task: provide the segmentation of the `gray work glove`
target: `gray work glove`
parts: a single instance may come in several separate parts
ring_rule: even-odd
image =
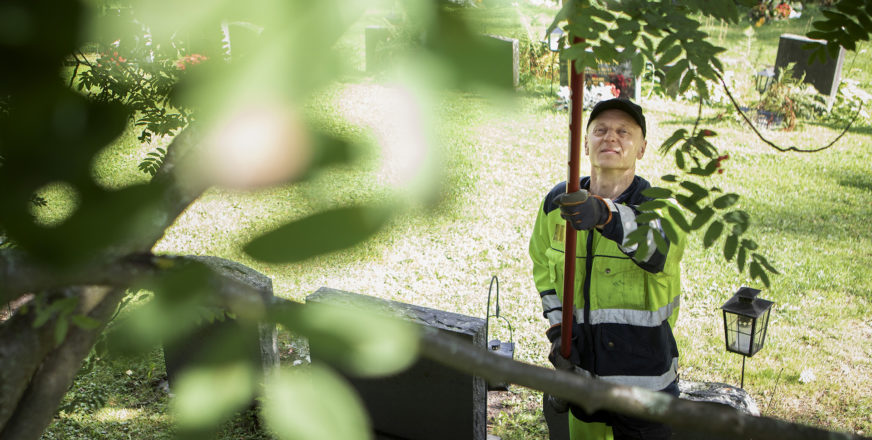
[[[569,404],[566,400],[546,393],[545,398],[545,402],[548,406],[552,408],[555,413],[561,414],[566,413],[569,409]]]
[[[554,367],[558,370],[573,372],[578,368],[577,366],[580,361],[578,351],[574,343],[570,343],[571,351],[569,359],[565,357],[561,354],[562,336],[562,328],[561,324],[555,324],[546,331],[546,335],[552,343],[552,346],[548,358]],[[551,395],[545,395],[545,402],[557,413],[563,413],[567,412],[569,407],[568,402],[558,397]]]
[[[603,226],[610,221],[612,216],[609,207],[602,197],[590,194],[584,189],[578,191],[570,193],[564,193],[557,196],[553,201],[560,207],[561,213],[561,217],[570,222],[573,228],[577,230],[589,230],[594,228]]]
[[[548,358],[554,367],[559,370],[569,371],[573,371],[580,362],[578,351],[574,343],[570,344],[571,350],[569,358],[564,357],[561,353],[562,338],[561,334],[562,330],[561,324],[555,324],[546,331],[546,335],[552,343],[552,346]],[[572,338],[575,339],[574,333]]]

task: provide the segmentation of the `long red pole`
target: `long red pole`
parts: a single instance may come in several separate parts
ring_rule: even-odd
[[[583,90],[584,75],[576,70],[576,60],[572,59],[569,68],[571,111],[570,116],[570,138],[568,166],[567,193],[580,191],[580,177],[579,173],[582,131]],[[561,353],[565,358],[569,358],[571,353],[571,339],[574,308],[574,292],[577,232],[567,220],[565,227],[565,250],[561,340]],[[585,43],[583,38],[573,37],[572,44],[577,45]]]

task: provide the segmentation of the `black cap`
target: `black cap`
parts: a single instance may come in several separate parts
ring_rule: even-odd
[[[615,98],[601,101],[594,106],[590,113],[587,125],[588,128],[590,124],[598,115],[607,110],[614,109],[620,110],[626,113],[632,117],[642,129],[643,139],[646,135],[646,124],[642,109],[640,106],[626,99],[620,98]]]

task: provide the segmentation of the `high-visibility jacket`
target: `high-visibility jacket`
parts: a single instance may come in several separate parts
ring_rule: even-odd
[[[607,200],[613,218],[602,230],[578,231],[575,285],[574,341],[580,357],[580,366],[584,374],[618,384],[643,387],[653,390],[664,390],[677,379],[678,351],[672,331],[677,319],[680,302],[680,261],[685,245],[685,236],[680,228],[672,226],[679,240],[669,241],[660,220],[650,221],[652,229],[647,238],[648,250],[644,255],[637,255],[637,245],[628,246],[625,237],[637,229],[638,205],[650,199],[640,193],[651,184],[637,176],[625,192],[614,200]],[[559,208],[553,201],[556,196],[566,191],[564,182],[555,186],[545,198],[537,217],[529,247],[535,284],[542,300],[544,315],[552,325],[561,323],[564,273],[564,249],[566,221],[561,218]],[[656,249],[653,233],[659,234],[668,245],[665,253]],[[589,176],[581,179],[581,188],[589,188]],[[660,212],[665,221],[671,222],[666,212]]]

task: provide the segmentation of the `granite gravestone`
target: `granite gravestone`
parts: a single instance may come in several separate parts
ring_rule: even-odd
[[[776,76],[791,63],[795,63],[792,75],[796,78],[804,77],[804,82],[812,85],[822,94],[827,96],[827,104],[831,107],[839,86],[842,68],[845,56],[845,48],[840,48],[837,56],[833,57],[827,52],[826,60],[822,62],[816,57],[810,60],[811,55],[817,48],[826,46],[826,42],[822,40],[815,40],[802,36],[790,34],[781,34],[775,64]]]
[[[493,35],[488,35],[484,37],[491,41],[486,47],[492,47],[495,66],[493,66],[493,72],[496,76],[495,81],[499,86],[509,88],[516,88],[519,84],[519,43],[517,39],[510,38]]]
[[[459,372],[427,359],[420,359],[405,371],[384,378],[368,378],[346,377],[358,392],[370,416],[378,440],[483,440],[487,439],[486,424],[487,390],[484,379]],[[427,326],[461,338],[478,346],[485,347],[485,323],[483,319],[326,288],[322,288],[305,298],[307,303],[318,303],[357,308],[365,305],[423,326]],[[310,346],[313,361],[317,359],[318,346]]]
[[[235,341],[246,348],[245,357],[254,365],[259,365],[263,372],[267,372],[279,366],[276,324],[243,325],[230,318],[225,319],[201,326],[183,340],[164,344],[164,354],[167,377],[170,387],[174,386],[174,382],[181,371],[189,366],[195,365],[211,358],[213,353],[228,345],[229,340]],[[236,262],[213,256],[187,256],[183,258],[204,264],[222,276],[250,287],[261,296],[260,300],[267,306],[274,301],[272,282],[270,278],[251,268]]]

